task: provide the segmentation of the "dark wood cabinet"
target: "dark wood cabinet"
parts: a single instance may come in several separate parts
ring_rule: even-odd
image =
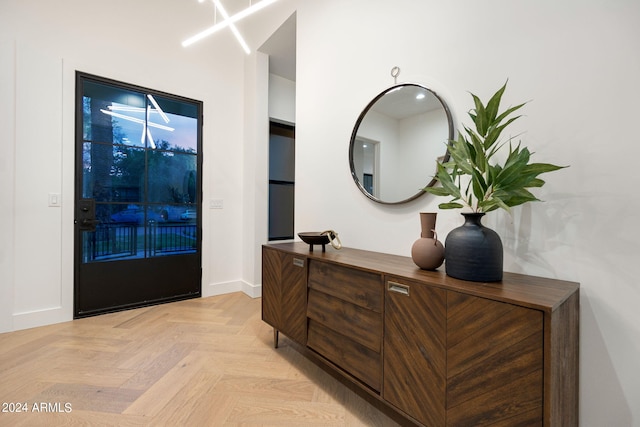
[[[298,349],[372,401],[401,418],[402,423],[428,426],[513,425],[578,426],[578,367],[579,287],[577,283],[509,273],[505,273],[502,282],[474,283],[451,278],[442,272],[419,270],[409,258],[347,248],[314,253],[302,242],[263,246],[263,319],[297,343]]]
[[[262,320],[274,327],[274,335],[275,343],[277,347],[277,331],[281,332],[300,344],[306,344],[307,336],[307,320],[306,316],[307,298],[307,257],[263,248],[262,265]]]

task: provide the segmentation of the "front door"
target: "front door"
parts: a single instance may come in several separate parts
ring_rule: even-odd
[[[78,72],[76,76],[76,149],[74,318],[82,317],[146,305],[201,296],[201,156],[202,102],[110,80]]]

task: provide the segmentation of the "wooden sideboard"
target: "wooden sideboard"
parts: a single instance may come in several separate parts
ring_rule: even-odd
[[[312,252],[303,242],[263,245],[262,260],[262,319],[274,328],[274,343],[277,348],[279,331],[291,339],[297,349],[372,402],[392,415],[402,423],[425,426],[536,425],[569,427],[578,423],[579,283],[509,273],[505,273],[502,282],[488,283],[467,282],[449,277],[441,271],[421,271],[410,258],[347,248]]]

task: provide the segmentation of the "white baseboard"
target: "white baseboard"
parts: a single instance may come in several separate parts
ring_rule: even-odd
[[[13,329],[14,331],[64,322],[72,320],[73,318],[72,314],[67,312],[61,306],[49,308],[13,314]]]
[[[259,298],[262,294],[262,288],[261,284],[250,284],[244,281],[238,280],[240,281],[234,281],[208,284],[203,286],[202,293],[203,297],[213,296],[236,292],[242,292],[252,298]]]

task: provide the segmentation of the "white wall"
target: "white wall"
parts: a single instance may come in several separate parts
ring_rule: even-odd
[[[14,262],[13,250],[14,230],[14,205],[13,198],[15,183],[15,168],[14,164],[15,152],[15,104],[14,100],[15,86],[15,42],[11,40],[0,40],[0,126],[3,130],[3,138],[0,143],[3,155],[0,156],[0,236],[3,236],[0,240],[0,332],[11,330],[13,326],[13,322]]]
[[[269,118],[282,123],[291,124],[295,124],[295,82],[274,74],[269,74],[268,91],[268,112]]]
[[[634,163],[640,153],[640,140],[634,126],[640,112],[640,5],[636,0],[539,1],[533,2],[493,1],[369,0],[324,0],[320,2],[300,1],[297,13],[297,130],[296,231],[336,229],[344,245],[409,256],[412,243],[420,236],[418,211],[437,211],[437,204],[445,200],[427,196],[404,206],[384,206],[373,203],[359,192],[350,177],[347,152],[351,130],[364,104],[394,82],[389,71],[396,65],[401,68],[400,81],[413,81],[434,89],[450,106],[457,124],[467,119],[466,113],[473,105],[469,90],[486,100],[509,78],[509,84],[504,99],[506,106],[529,100],[522,117],[512,128],[513,135],[526,131],[520,138],[535,153],[534,160],[572,165],[567,169],[547,175],[547,185],[536,194],[545,201],[516,208],[512,218],[501,212],[490,213],[484,222],[501,234],[505,249],[505,270],[581,282],[581,424],[585,426],[640,426],[640,298],[637,221],[640,199],[637,195],[638,174]],[[440,211],[436,228],[443,240],[449,231],[462,223],[458,211]],[[333,159],[330,167],[316,159]]]
[[[253,285],[261,283],[261,243],[266,243],[268,239],[268,173],[269,107],[268,98],[269,88],[268,65],[268,56],[260,51],[248,58],[245,73],[245,110],[243,168],[243,188],[242,193],[244,209],[243,222],[243,277],[246,282]],[[261,288],[255,287],[254,292],[256,296],[261,295]]]
[[[61,253],[60,249],[62,220],[60,207],[49,207],[48,196],[49,192],[59,195],[62,182],[62,113],[63,63],[62,59],[36,45],[20,42],[16,46],[15,77],[16,105],[14,158],[16,167],[14,175],[15,184],[14,203],[20,210],[14,219],[13,231],[16,237],[13,247],[14,264],[34,267],[15,269],[14,280],[22,285],[14,289],[14,322],[20,326],[32,326],[32,317],[44,315],[55,322],[57,316],[53,315],[62,305],[64,292],[60,286],[42,286],[51,281],[59,282],[61,277]]]

